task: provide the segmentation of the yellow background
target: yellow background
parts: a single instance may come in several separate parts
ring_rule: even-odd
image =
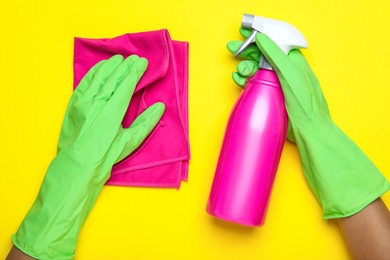
[[[321,211],[302,175],[296,146],[286,143],[279,168],[265,226],[261,228],[253,229],[218,221],[207,215],[205,208],[228,115],[241,90],[230,80],[237,61],[225,49],[227,41],[240,38],[238,31],[242,14],[249,13],[289,21],[303,32],[310,46],[304,52],[320,81],[335,121],[366,153],[386,176],[390,180],[389,148],[390,52],[390,1],[290,0],[223,1],[219,0],[177,1],[138,0],[128,1],[77,0],[59,1],[22,1],[0,0],[0,56],[1,118],[0,243],[0,258],[4,259],[11,246],[11,235],[17,228],[35,198],[47,166],[54,155],[63,115],[72,90],[72,71],[73,37],[113,37],[124,33],[168,28],[173,39],[190,41],[190,68],[189,91],[190,137],[192,154],[188,183],[183,183],[180,191],[164,189],[105,187],[83,229],[77,248],[76,259],[341,259],[349,259],[348,253],[335,221],[322,221]],[[390,193],[382,197],[390,207]]]

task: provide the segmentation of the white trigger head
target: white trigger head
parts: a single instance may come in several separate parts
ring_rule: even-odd
[[[244,14],[242,20],[242,27],[246,29],[251,29],[252,33],[250,37],[244,42],[236,53],[236,56],[242,52],[248,45],[255,41],[255,35],[258,33],[264,33],[272,40],[287,54],[293,49],[306,48],[308,47],[306,40],[300,31],[292,25],[286,22],[263,17],[246,14]]]

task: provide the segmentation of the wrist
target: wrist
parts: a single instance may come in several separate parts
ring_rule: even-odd
[[[82,160],[74,154],[62,149],[52,161],[48,169],[36,199],[34,203],[21,224],[17,232],[13,237],[14,245],[27,254],[39,259],[73,259],[76,245],[79,233],[103,186],[105,182],[95,179],[109,174],[109,169],[106,174],[101,174],[101,171],[82,164]]]
[[[112,166],[111,164],[104,163],[100,160],[96,160],[93,155],[84,152],[80,152],[76,150],[72,149],[65,149],[61,150],[51,162],[48,169],[45,178],[46,180],[47,176],[56,175],[57,177],[52,179],[60,185],[64,186],[68,186],[75,182],[82,183],[86,186],[92,183],[97,184],[101,184],[102,187],[109,177]]]
[[[324,118],[304,122],[306,123],[294,128],[294,132],[304,174],[312,191],[323,209],[323,215],[325,219],[344,217],[354,214],[387,191],[390,187],[389,183],[371,161],[355,143],[337,127],[337,125],[329,118]]]

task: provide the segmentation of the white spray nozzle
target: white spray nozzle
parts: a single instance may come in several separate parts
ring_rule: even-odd
[[[247,46],[255,41],[255,37],[257,33],[264,33],[272,40],[287,54],[288,54],[291,49],[305,48],[309,47],[304,37],[300,31],[289,23],[281,21],[263,17],[246,14],[244,14],[242,20],[242,27],[246,29],[251,29],[252,33],[250,37],[247,38],[236,53],[236,56],[240,54]]]

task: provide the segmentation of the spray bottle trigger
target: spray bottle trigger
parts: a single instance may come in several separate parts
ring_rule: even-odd
[[[235,58],[236,57],[240,54],[251,44],[255,42],[255,39],[256,35],[258,32],[257,30],[253,30],[250,36],[242,43],[240,47],[235,54]]]

